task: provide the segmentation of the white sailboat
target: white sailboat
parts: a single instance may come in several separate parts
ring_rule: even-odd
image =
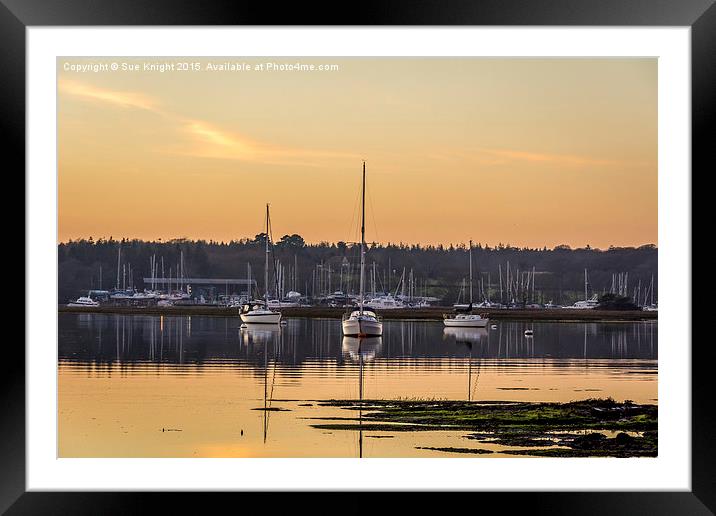
[[[362,191],[361,243],[360,282],[359,305],[359,309],[348,313],[344,314],[342,321],[342,331],[344,336],[367,337],[371,337],[382,336],[382,323],[380,318],[371,310],[365,309],[364,304],[365,248],[365,162],[363,162]]]
[[[443,322],[446,327],[485,328],[489,322],[489,318],[476,314],[472,314],[473,302],[473,288],[472,265],[472,242],[470,239],[469,256],[469,271],[470,275],[469,288],[469,305],[465,308],[455,306],[456,314],[444,314]]]
[[[267,203],[266,208],[266,232],[265,263],[265,293],[263,301],[256,300],[252,301],[250,300],[242,306],[240,317],[243,323],[250,324],[278,324],[281,319],[281,312],[270,309],[268,295],[269,297],[269,257],[270,249],[269,245],[270,231],[270,221],[269,206]]]

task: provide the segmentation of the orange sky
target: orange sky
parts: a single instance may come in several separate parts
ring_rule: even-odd
[[[657,60],[648,59],[319,58],[58,59],[58,123],[59,241],[87,237],[236,239],[257,234],[262,228],[265,202],[271,202],[274,236],[299,232],[308,242],[356,240],[356,211],[362,158],[368,162],[368,241],[421,243],[480,242],[492,245],[502,242],[520,246],[588,245],[602,248],[657,243]],[[255,69],[260,63],[337,64],[337,71],[283,71]],[[209,71],[206,65],[228,62],[250,64],[254,69],[241,71]],[[174,63],[175,71],[143,70],[144,63]],[[87,64],[105,64],[106,70],[72,69]],[[176,70],[180,63],[198,63],[198,70]],[[122,64],[140,65],[138,71],[122,71]]]

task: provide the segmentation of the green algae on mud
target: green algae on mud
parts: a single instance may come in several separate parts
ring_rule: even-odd
[[[658,410],[657,405],[638,405],[628,401],[621,403],[608,399],[590,399],[565,403],[537,402],[493,402],[373,400],[365,401],[348,401],[329,400],[319,405],[340,407],[349,410],[362,410],[362,421],[389,423],[399,423],[418,426],[446,427],[453,429],[501,431],[508,430],[575,430],[594,429],[632,431],[656,430]]]
[[[613,438],[609,438],[600,433],[590,433],[572,440],[560,440],[555,447],[536,450],[506,450],[502,453],[516,455],[525,455],[549,457],[656,457],[658,453],[658,441],[656,432],[645,432],[641,437],[636,437],[620,432]]]
[[[638,456],[654,457],[657,453],[658,406],[654,405],[637,405],[627,400],[622,403],[607,399],[590,399],[565,403],[431,401],[419,400],[332,400],[320,402],[320,406],[332,406],[354,411],[361,410],[360,422],[342,418],[343,422],[310,425],[314,428],[328,430],[374,430],[388,432],[451,430],[473,431],[466,438],[519,449],[506,449],[504,454],[563,457],[596,456],[631,457]],[[459,453],[480,453],[477,448],[424,448]],[[610,439],[602,431],[620,432]],[[624,432],[644,432],[639,436],[633,436]]]

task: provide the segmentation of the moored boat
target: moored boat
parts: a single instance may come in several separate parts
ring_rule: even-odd
[[[281,312],[271,309],[269,305],[269,284],[268,277],[270,247],[269,243],[270,237],[270,223],[269,204],[266,205],[265,266],[264,274],[265,286],[265,293],[263,301],[249,301],[241,307],[240,317],[243,323],[250,324],[278,324],[281,319]]]
[[[443,322],[446,327],[461,327],[480,328],[484,328],[489,324],[489,319],[478,314],[466,313],[459,313],[455,314],[444,314],[444,318]]]
[[[77,300],[69,302],[68,306],[76,307],[80,306],[91,307],[99,306],[100,303],[94,300],[88,296],[80,296]]]
[[[365,255],[365,164],[363,161],[362,190],[362,203],[360,261],[360,283],[359,304],[358,309],[344,314],[342,321],[342,331],[344,336],[365,337],[373,337],[382,336],[382,321],[373,310],[367,309],[364,305]]]
[[[481,315],[472,313],[473,305],[473,293],[472,289],[473,285],[472,268],[472,242],[470,239],[469,256],[469,279],[470,283],[469,298],[470,302],[469,305],[455,305],[455,314],[443,314],[443,324],[447,327],[485,328],[489,322],[489,318],[485,317]]]

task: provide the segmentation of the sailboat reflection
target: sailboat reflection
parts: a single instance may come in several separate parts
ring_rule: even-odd
[[[342,351],[344,355],[349,357],[352,361],[357,362],[363,361],[364,362],[373,360],[382,346],[382,337],[366,337],[362,338],[358,337],[352,337],[344,336],[342,342]]]
[[[358,442],[359,458],[362,458],[363,454],[362,411],[362,407],[364,388],[364,370],[363,366],[366,361],[372,361],[376,356],[382,345],[382,337],[369,337],[365,338],[344,336],[342,342],[342,350],[344,355],[348,356],[351,360],[359,362],[359,423]]]
[[[276,370],[277,358],[275,350],[281,348],[279,340],[277,347],[277,340],[281,338],[281,327],[278,325],[252,324],[244,324],[240,329],[240,336],[243,343],[247,345],[252,344],[262,345],[264,362],[263,366],[264,372],[264,400],[263,409],[258,409],[263,411],[263,442],[266,443],[268,434],[269,418],[270,412],[277,409],[271,407],[276,374]],[[270,345],[274,349],[273,364],[273,371],[269,390],[269,375],[268,358]]]
[[[482,340],[488,336],[488,331],[484,328],[474,328],[446,327],[444,330],[444,337],[451,337],[455,338],[456,343],[466,345],[469,351],[468,358],[468,379],[467,400],[472,401],[472,362],[473,348],[475,344],[480,344],[481,350],[480,359],[484,354],[486,346],[481,345]],[[478,369],[477,374],[479,380],[479,375],[481,362],[478,360]],[[477,386],[477,379],[474,385]]]

